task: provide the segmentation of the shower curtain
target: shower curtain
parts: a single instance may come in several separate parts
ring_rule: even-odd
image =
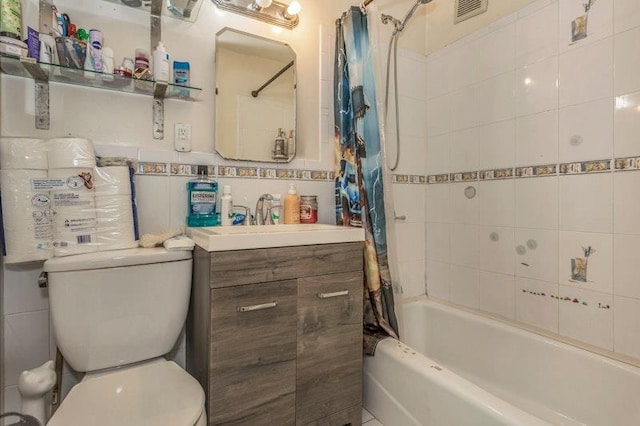
[[[365,267],[364,318],[364,354],[373,355],[378,340],[390,336],[398,338],[398,327],[395,313],[392,287],[387,254],[386,227],[383,193],[383,170],[384,164],[375,94],[375,84],[372,51],[370,47],[366,15],[357,7],[353,7],[336,21],[336,36],[334,90],[336,174],[335,188],[336,200],[336,220],[339,225],[365,227],[365,247],[364,251]]]

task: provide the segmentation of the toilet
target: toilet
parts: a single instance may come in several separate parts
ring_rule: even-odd
[[[130,249],[98,252],[50,259],[45,262],[44,270],[47,274],[52,327],[57,344],[66,361],[74,370],[86,373],[83,379],[72,388],[47,425],[52,426],[206,426],[205,393],[197,381],[173,361],[166,360],[163,356],[171,350],[181,333],[187,314],[191,289],[192,251],[169,251],[163,248],[136,248]]]

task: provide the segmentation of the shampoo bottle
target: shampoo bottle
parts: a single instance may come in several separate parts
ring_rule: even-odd
[[[278,224],[282,223],[281,218],[281,211],[282,207],[281,200],[281,194],[272,194],[271,211],[271,219],[274,224]]]
[[[153,67],[152,71],[153,75],[155,81],[168,82],[169,80],[169,75],[170,71],[169,66],[169,56],[163,43],[159,41],[153,53]]]
[[[300,224],[300,200],[299,196],[296,191],[295,183],[291,183],[287,194],[284,200],[284,224]]]
[[[218,185],[216,181],[210,180],[207,176],[207,166],[199,165],[197,169],[198,178],[187,183],[188,197],[188,209],[187,225],[191,227],[196,227],[213,226],[218,225],[218,219],[216,213],[216,201]]]
[[[232,203],[231,187],[228,185],[223,185],[223,192],[221,198],[221,225],[228,226],[233,224],[234,215],[232,210],[233,202]]]

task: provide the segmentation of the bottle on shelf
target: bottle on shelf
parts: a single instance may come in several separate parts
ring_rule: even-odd
[[[153,53],[153,67],[152,71],[154,80],[157,81],[168,83],[169,81],[170,66],[169,63],[169,56],[164,45],[162,41],[159,41]]]
[[[278,224],[282,223],[281,212],[282,209],[281,194],[272,194],[271,209],[271,219],[273,224]]]

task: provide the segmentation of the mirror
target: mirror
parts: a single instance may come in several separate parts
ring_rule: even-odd
[[[215,141],[216,151],[223,157],[227,159],[269,162],[290,162],[295,155],[296,123],[296,93],[295,52],[286,44],[231,29],[225,28],[216,35],[215,73],[216,77],[216,97],[215,112],[216,136]]]

